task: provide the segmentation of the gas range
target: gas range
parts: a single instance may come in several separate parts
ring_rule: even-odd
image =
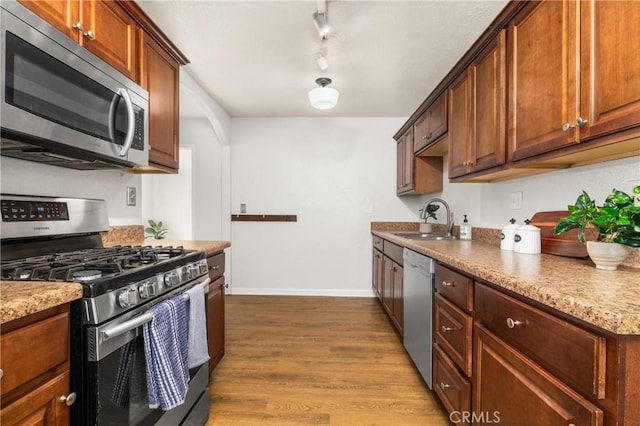
[[[105,201],[100,200],[0,194],[1,230],[2,242],[0,263],[1,279],[24,282],[25,287],[36,281],[74,282],[82,284],[83,298],[70,303],[70,391],[77,393],[77,399],[71,408],[71,425],[112,424],[135,426],[146,425],[205,424],[209,412],[208,381],[208,366],[207,362],[189,370],[189,381],[185,402],[167,411],[149,407],[144,371],[146,366],[143,326],[155,319],[150,310],[153,306],[178,297],[189,301],[189,291],[198,285],[208,289],[208,268],[204,252],[186,250],[180,247],[127,246],[103,247],[100,232],[110,229]]]

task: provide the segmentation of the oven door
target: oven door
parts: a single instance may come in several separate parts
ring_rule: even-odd
[[[83,384],[80,398],[83,415],[82,425],[176,425],[184,423],[190,411],[199,411],[193,416],[208,416],[208,362],[190,370],[190,381],[185,403],[166,412],[159,409],[149,409],[143,332],[144,314],[149,305],[144,305],[100,326],[91,326],[86,328],[87,352],[83,364]],[[211,280],[207,278],[184,286],[166,295],[163,300],[170,298],[194,285],[206,285]]]

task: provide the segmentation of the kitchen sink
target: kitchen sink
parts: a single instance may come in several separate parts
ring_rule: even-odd
[[[392,234],[394,235],[403,238],[414,240],[426,240],[430,241],[447,240],[453,240],[456,238],[453,236],[439,235],[427,233],[413,232],[398,232]]]

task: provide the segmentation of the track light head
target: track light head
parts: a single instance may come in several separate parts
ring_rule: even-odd
[[[313,22],[320,36],[323,37],[329,33],[331,29],[327,21],[326,17],[326,13],[320,13],[319,11],[315,11],[312,16]]]

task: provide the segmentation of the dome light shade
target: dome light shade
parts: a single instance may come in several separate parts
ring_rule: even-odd
[[[330,78],[317,78],[316,83],[321,87],[317,87],[309,91],[309,101],[314,108],[323,110],[335,108],[339,97],[339,93],[335,88],[325,87],[332,82]]]

